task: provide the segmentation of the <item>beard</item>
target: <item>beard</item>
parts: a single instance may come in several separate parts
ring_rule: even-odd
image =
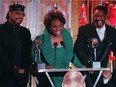
[[[20,25],[22,23],[22,19],[21,18],[17,18],[15,21],[15,25]]]
[[[20,25],[22,23],[22,19],[21,18],[18,18],[14,19],[10,19],[10,22],[15,25]]]

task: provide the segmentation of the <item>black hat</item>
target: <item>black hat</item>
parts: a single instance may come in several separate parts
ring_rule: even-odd
[[[26,7],[20,4],[15,4],[15,3],[9,6],[9,11],[23,11],[24,13],[24,8]]]

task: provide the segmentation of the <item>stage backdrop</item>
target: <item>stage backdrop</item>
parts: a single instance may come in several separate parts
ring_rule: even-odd
[[[70,0],[0,0],[0,23],[4,23],[6,20],[6,16],[7,12],[9,9],[9,5],[15,3],[13,2],[17,3],[17,2],[24,5],[26,8],[25,10],[26,16],[22,24],[24,26],[30,29],[32,38],[33,39],[38,35],[42,33],[43,33],[44,28],[43,21],[45,15],[49,10],[53,9],[53,4],[56,3],[59,11],[60,10],[61,10],[65,16],[67,22],[65,26],[65,27],[69,29],[70,28],[70,24],[71,24],[69,20],[71,19],[69,18],[71,18],[69,14],[72,14],[68,12],[71,12],[69,6],[70,8],[71,3],[70,5]]]
[[[25,10],[26,15],[22,24],[24,26],[30,29],[32,40],[38,35],[42,34],[44,29],[43,20],[45,15],[49,10],[53,9],[53,4],[56,3],[59,11],[60,9],[63,13],[66,19],[66,22],[65,27],[70,31],[73,38],[73,40],[74,42],[77,37],[78,31],[78,27],[84,24],[86,24],[92,22],[93,18],[92,12],[93,14],[93,8],[98,5],[103,3],[102,0],[0,0],[0,24],[5,22],[6,20],[6,15],[9,9],[9,5],[15,3],[13,2],[18,3],[25,5],[26,9]]]

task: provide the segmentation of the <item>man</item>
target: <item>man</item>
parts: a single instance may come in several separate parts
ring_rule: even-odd
[[[29,29],[28,29],[24,27],[19,25],[22,23],[22,22],[25,15],[24,11],[25,7],[22,5],[18,4],[14,4],[9,6],[9,10],[6,19],[7,17],[7,21],[3,24],[0,25],[0,87],[27,87],[28,75],[28,70],[30,69],[31,65],[31,48],[32,44],[31,37]]]
[[[116,35],[116,30],[113,28],[109,26],[105,23],[106,19],[107,11],[105,7],[101,6],[97,6],[94,10],[93,15],[93,23],[89,24],[88,24],[84,26],[79,27],[79,31],[78,34],[77,39],[74,45],[74,51],[76,55],[84,66],[89,68],[92,67],[92,63],[93,61],[97,61],[98,63],[98,65],[96,64],[94,64],[98,66],[95,67],[97,67],[101,65],[101,67],[106,67],[107,65],[109,54],[111,49],[112,50],[114,51],[114,54],[116,54],[116,45],[115,47],[116,43],[115,41]],[[93,87],[93,85],[96,79],[99,72],[89,72],[91,73],[87,73],[86,82],[87,87]],[[98,87],[102,87],[100,86],[101,81],[99,81],[99,82],[97,86]]]
[[[116,67],[113,71],[113,73],[111,77],[111,72],[109,71],[104,71],[103,74],[103,82],[102,87],[116,87]]]

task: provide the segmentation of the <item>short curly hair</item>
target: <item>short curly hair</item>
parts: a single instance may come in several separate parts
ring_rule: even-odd
[[[107,11],[106,7],[105,7],[101,5],[98,6],[94,8],[94,11],[97,10],[102,10],[105,14],[106,15],[107,15]]]
[[[64,25],[66,22],[65,18],[62,12],[58,10],[54,11],[55,10],[51,10],[45,15],[44,20],[44,24],[47,29],[49,29],[51,25],[51,23],[52,21],[57,19]]]

